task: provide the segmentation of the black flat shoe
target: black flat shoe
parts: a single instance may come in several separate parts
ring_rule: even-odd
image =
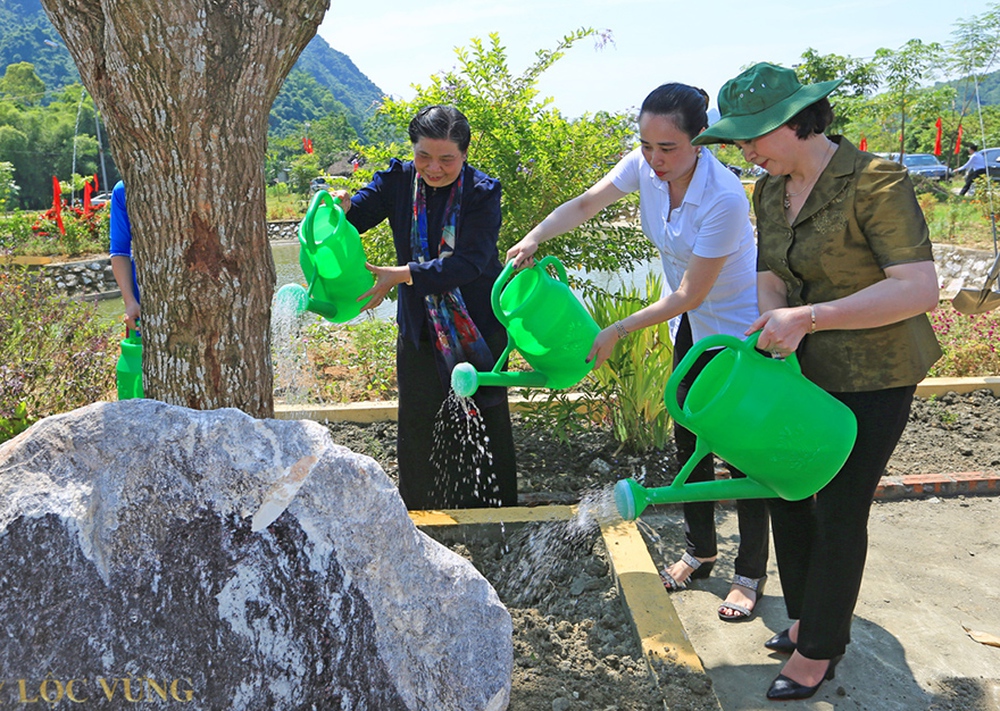
[[[784,654],[792,654],[796,649],[796,643],[792,641],[789,634],[790,628],[776,634],[763,644],[767,649]]]
[[[831,680],[835,678],[835,668],[844,655],[840,655],[829,660],[827,670],[823,678],[814,686],[805,686],[781,674],[774,679],[767,693],[767,698],[771,700],[796,700],[809,698],[813,696],[825,680]]]

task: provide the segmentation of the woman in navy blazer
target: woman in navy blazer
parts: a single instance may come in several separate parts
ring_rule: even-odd
[[[465,163],[471,135],[467,118],[451,106],[431,106],[420,111],[409,124],[409,135],[415,153],[412,161],[391,160],[388,169],[375,174],[371,183],[352,196],[338,191],[349,221],[362,233],[387,219],[392,230],[397,264],[390,267],[367,266],[376,276],[375,286],[361,298],[372,297],[365,309],[376,308],[394,286],[398,286],[397,317],[397,369],[399,408],[397,453],[400,492],[408,508],[415,509],[515,505],[517,500],[515,459],[506,391],[500,388],[481,388],[476,397],[481,422],[458,407],[441,409],[449,390],[448,377],[455,362],[470,359],[479,370],[492,364],[506,346],[506,333],[491,309],[490,297],[493,284],[502,269],[497,247],[501,218],[501,183]],[[485,439],[488,445],[483,453],[470,444],[470,427],[481,428],[475,439]]]

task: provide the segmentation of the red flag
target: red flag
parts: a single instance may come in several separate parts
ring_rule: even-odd
[[[99,191],[99,188],[98,177],[96,173],[93,176],[93,190],[95,193]]]
[[[302,141],[303,145],[303,149],[305,153],[309,154],[313,153],[313,148],[311,139],[303,136]]]
[[[307,152],[311,154],[314,152],[313,147],[313,143],[311,138],[307,138],[308,147]]]
[[[937,129],[934,153],[935,156],[941,156],[942,130],[942,119],[939,117],[936,122],[936,129]]]
[[[961,149],[962,127],[963,126],[959,125],[957,131],[956,143],[955,145],[954,154],[957,155],[959,154]]]
[[[859,150],[863,151],[867,151],[867,141],[866,136],[862,135],[859,145]]]
[[[56,176],[52,176],[53,186],[53,209],[55,213],[55,219],[61,234],[65,236],[65,230],[62,218],[62,211],[61,188],[58,180]]]
[[[91,198],[93,188],[89,180],[84,184],[83,191],[83,206],[84,214],[88,214],[92,211]]]

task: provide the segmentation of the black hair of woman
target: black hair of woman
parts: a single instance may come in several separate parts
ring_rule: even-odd
[[[444,105],[432,105],[423,108],[414,116],[408,127],[408,133],[411,143],[416,143],[422,138],[453,141],[463,153],[467,153],[471,139],[471,129],[467,118],[462,112],[452,106]]]
[[[644,100],[640,109],[640,117],[644,114],[670,116],[679,129],[692,138],[708,126],[707,110],[710,96],[702,89],[680,83],[666,83],[653,90]]]
[[[825,97],[806,107],[800,111],[787,122],[788,126],[794,128],[797,138],[804,140],[815,134],[823,134],[827,128],[832,124],[834,117],[833,109],[828,98]]]

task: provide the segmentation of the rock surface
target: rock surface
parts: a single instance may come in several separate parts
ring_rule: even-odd
[[[511,619],[490,585],[469,563],[414,528],[392,483],[374,461],[332,443],[326,429],[311,422],[257,421],[236,410],[198,412],[146,400],[98,404],[45,420],[0,447],[0,682],[0,703],[61,700],[80,707],[111,708],[123,701],[185,702],[202,709],[504,709],[508,703],[512,665]]]

